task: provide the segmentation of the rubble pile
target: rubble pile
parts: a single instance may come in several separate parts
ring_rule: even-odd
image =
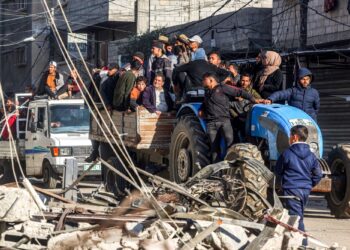
[[[280,201],[273,188],[273,174],[259,161],[249,158],[243,158],[232,161],[225,161],[205,167],[186,183],[179,185],[156,176],[149,178],[149,186],[140,191],[134,190],[115,207],[109,206],[101,206],[56,200],[46,191],[43,199],[52,200],[45,203],[46,211],[40,210],[25,189],[0,187],[0,197],[2,201],[0,219],[1,223],[1,236],[0,247],[22,249],[150,249],[154,250],[161,249],[264,249],[299,248],[307,235],[297,230],[298,218],[289,216],[287,211],[283,209]],[[309,237],[309,246],[322,247],[326,245]]]

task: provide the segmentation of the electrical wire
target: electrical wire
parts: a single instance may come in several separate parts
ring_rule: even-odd
[[[84,26],[85,27],[89,27],[98,28],[106,30],[121,32],[128,33],[130,34],[133,33],[132,31],[121,29],[105,27],[100,25],[92,25],[88,23],[74,20],[74,14],[73,16],[73,20],[70,20],[70,23]],[[95,5],[91,5],[84,8],[80,8],[74,11],[69,11],[69,15],[71,15],[77,12],[81,12],[83,10],[89,9],[98,6],[102,5],[100,4],[93,4]],[[32,16],[43,17],[48,12],[44,11],[37,14],[34,14],[28,15],[24,17],[19,17],[21,18],[34,17]],[[175,12],[173,11],[177,9],[167,10],[164,10],[160,9],[160,15],[165,12],[165,14],[163,15],[169,16],[169,13],[173,13]],[[210,7],[218,3],[219,2],[224,1],[222,0],[220,1],[214,2],[210,4],[202,6],[201,8],[205,8]],[[115,0],[110,0],[105,3],[102,3],[103,5],[107,3],[111,3],[117,5],[119,5],[113,1]],[[65,21],[59,17],[55,17],[55,20],[61,21]],[[60,7],[57,5],[53,7],[54,10]],[[94,16],[92,13],[89,13],[89,17]],[[201,22],[205,20],[207,19],[202,19],[197,22]],[[184,8],[180,8],[177,10],[181,10],[187,7],[182,7]],[[80,20],[79,16],[78,18],[77,16],[77,20]],[[12,19],[8,21],[15,20],[17,19]],[[96,14],[96,16],[101,16],[97,14]],[[122,15],[117,15],[120,16],[124,16]],[[189,25],[192,26],[193,24]]]
[[[290,22],[293,10],[292,8],[289,12],[289,16],[286,18],[287,22],[287,28],[285,29],[283,29],[285,34],[284,38],[283,47],[282,47],[285,51],[286,49],[287,42],[288,36],[288,35],[290,32],[290,27],[289,22]],[[295,25],[293,32],[294,32],[293,35],[294,36],[296,31],[296,27]],[[286,14],[284,13],[283,12],[282,17]],[[294,7],[294,10],[296,10],[296,7]],[[285,19],[284,22],[285,24]]]
[[[318,15],[324,18],[334,22],[336,23],[350,28],[350,25],[346,23],[344,23],[342,22],[327,16],[328,15],[325,15],[321,13],[317,10],[309,6],[308,4],[301,2],[300,5],[302,5],[313,11]]]
[[[51,15],[50,17],[50,12],[49,14],[51,21],[52,22],[50,22],[57,33],[58,38],[60,39],[58,31],[55,27],[55,23],[52,17]],[[147,197],[148,197],[147,193],[145,194],[143,189],[140,189],[140,192],[144,194],[146,198]],[[88,108],[91,109],[90,105],[87,101]],[[157,210],[157,204],[156,202],[155,206],[156,212]],[[93,112],[92,113],[92,114],[96,120],[98,122]],[[140,183],[142,184],[143,181],[140,177]],[[82,93],[85,100],[86,98],[83,92]],[[87,93],[91,99],[92,99],[88,91]],[[109,140],[109,142],[113,149],[113,146],[112,144]],[[105,135],[106,136],[105,132],[102,128],[102,131]],[[45,0],[43,0],[43,4],[46,4]],[[75,44],[78,50],[79,52],[79,47]],[[131,184],[137,185],[137,183],[135,182]],[[80,79],[80,74],[78,72],[78,76]],[[63,49],[65,49],[63,46],[64,46],[63,42],[62,44]],[[132,175],[129,174],[132,179],[133,179]],[[70,63],[72,63],[71,59],[69,59],[70,61]],[[75,68],[74,64],[71,65],[74,67]],[[84,86],[83,84],[84,88],[86,88],[85,84]],[[118,153],[117,155],[116,153],[117,157],[119,157]],[[68,64],[69,67],[72,66]],[[82,79],[79,80],[83,81],[82,80]],[[100,127],[100,124],[98,123],[99,125]],[[106,128],[108,128],[107,125]],[[125,166],[124,166],[125,168],[127,167]],[[60,41],[62,42],[61,39]],[[69,53],[68,56],[69,58]],[[96,106],[94,103],[93,104]],[[126,170],[128,171],[127,168]],[[108,138],[107,136],[106,138]],[[146,190],[148,190],[147,188]],[[68,23],[67,24],[68,26]],[[113,135],[112,136],[113,138]]]
[[[64,48],[64,43],[60,37],[60,35],[55,24],[53,17],[48,13],[50,17],[54,30],[57,32],[56,36],[59,46],[61,42],[61,44],[60,49],[65,51],[62,53],[65,58],[65,60],[70,68],[70,71],[72,66],[76,71],[74,64],[70,58],[68,51]],[[99,97],[102,101],[103,106],[108,115],[109,120],[112,121],[112,120],[103,100],[102,96],[101,96],[98,91]],[[103,119],[102,120],[104,124],[104,125],[109,131],[112,136],[112,138],[114,138],[112,133],[109,129],[109,128]],[[91,81],[93,82],[93,79],[87,66],[85,65]],[[99,110],[95,104],[93,102],[95,110],[99,113]],[[92,98],[87,90],[88,89],[84,89],[91,99],[92,101]],[[78,74],[79,79],[82,83],[83,82],[82,77],[81,79],[79,72]],[[80,50],[80,49],[74,41],[75,46],[76,45],[78,52],[80,52]],[[115,141],[116,145],[120,146],[119,145],[117,141]],[[130,158],[130,164],[132,164],[132,160]],[[115,127],[115,131],[119,134],[116,128]],[[70,26],[68,26],[69,30],[70,31],[71,31]],[[79,53],[79,54],[83,59],[83,56]],[[95,84],[95,89],[97,90],[96,86]],[[99,114],[101,118],[103,116]],[[67,25],[69,24],[67,20]],[[43,1],[45,4],[45,0]],[[126,155],[125,158],[127,159]],[[122,149],[121,152],[123,152]]]
[[[33,14],[25,15],[16,15],[19,17],[10,19],[2,20],[1,19],[0,23],[4,23],[14,21],[21,19],[23,19],[36,16],[40,16],[44,14],[46,12],[42,12]],[[14,14],[6,14],[2,13],[2,15],[6,15],[17,16]],[[0,9],[2,9],[1,7]]]
[[[158,211],[156,210],[160,209],[164,212],[166,213],[163,208],[159,206],[155,198],[152,193],[149,193],[147,192],[143,194],[147,197],[151,198],[151,204],[153,204],[156,212],[158,213]],[[149,190],[141,178],[139,176],[139,180],[141,184],[141,185],[145,187],[147,191]],[[130,167],[137,173],[134,173],[138,175],[136,168],[131,161]],[[123,143],[119,133],[117,130],[117,134],[126,152],[126,150],[125,146]],[[48,15],[49,15],[51,19],[51,23],[54,28],[55,26],[55,24],[53,19],[52,16],[51,17],[49,12]],[[60,40],[59,33],[57,29],[56,28],[57,35]],[[98,121],[94,115],[93,111],[92,114],[96,120],[98,123]],[[75,44],[77,48],[77,49],[79,53],[79,47]],[[47,1],[43,0],[43,4],[46,4],[46,2]],[[84,98],[85,100],[86,98],[84,94],[84,93],[82,93]],[[113,146],[110,141],[109,142],[113,149]],[[87,91],[87,93],[89,96],[91,98],[90,94]],[[126,169],[126,165],[125,167],[122,160],[122,164]],[[62,13],[64,13],[63,9],[61,7]],[[129,178],[133,178],[131,174]],[[67,23],[67,27],[69,25],[68,21]],[[66,50],[64,46],[62,46],[64,50],[65,49]],[[78,72],[78,77],[80,78],[80,76]],[[84,88],[87,88],[85,87],[87,86],[83,85]],[[130,159],[131,160],[130,156],[127,154]],[[74,67],[75,67],[73,63],[72,65]],[[105,134],[105,133],[103,130],[102,132]],[[115,144],[118,146],[121,146],[117,144]],[[80,52],[80,56],[82,56],[81,54]],[[119,157],[118,155],[117,153],[117,157]],[[142,190],[142,194],[144,190]],[[91,109],[90,105],[89,108]],[[108,138],[105,139],[109,140]],[[59,3],[61,2],[59,1],[58,1]],[[63,42],[62,45],[64,45]],[[82,80],[82,79],[79,80],[83,81]],[[90,104],[88,103],[87,103],[88,105]],[[107,129],[109,129],[108,126]],[[69,53],[68,56],[69,58]]]
[[[54,30],[57,34],[56,38],[58,42],[60,48],[65,59],[68,64],[68,66],[72,71],[72,66],[76,71],[76,69],[73,63],[69,58],[69,54],[65,47],[63,42],[60,37],[60,35],[55,24],[55,22],[50,12],[48,15],[49,16],[51,21],[50,23]],[[84,94],[84,92],[82,92],[82,94],[83,98],[87,101],[86,103],[91,111],[93,111],[91,113],[94,118],[99,126],[100,126],[101,130],[111,146],[115,153],[118,159],[122,162],[119,156],[115,150],[109,138],[102,127],[99,123],[98,120]],[[101,119],[104,125],[110,133],[113,139],[115,140],[115,139],[109,128],[103,119],[102,119]],[[94,105],[95,109],[100,116],[102,118],[101,113],[100,115],[99,111],[94,102],[91,103]],[[83,82],[79,73],[80,72],[77,72],[78,77],[81,82]],[[92,100],[92,98],[89,92],[87,91],[86,92],[91,100]],[[43,4],[47,6],[46,1],[42,0]],[[115,143],[118,147],[119,145],[116,140]],[[84,89],[87,90],[86,87],[87,86],[83,85]],[[78,51],[80,51],[78,46],[76,44]],[[132,178],[133,178],[131,174],[130,176]],[[142,184],[142,180],[141,178],[141,182]],[[101,100],[103,101],[102,97]],[[106,107],[105,110],[107,111]],[[128,171],[127,168],[126,171]],[[103,104],[105,107],[104,103]],[[131,165],[132,167],[132,162]]]
[[[245,4],[237,10],[231,13],[231,14],[212,25],[210,25],[207,29],[197,32],[198,33],[202,35],[200,36],[203,36],[207,34],[211,29],[221,23],[230,18],[238,13],[243,9],[253,2],[255,0],[251,0]]]
[[[217,12],[219,10],[215,10],[211,16],[210,14],[210,16],[199,20],[194,22],[192,22],[184,27],[181,27],[175,30],[171,31],[165,34],[168,35],[173,34],[178,32],[179,31],[184,32],[184,30],[186,30],[191,27],[193,28],[194,26],[207,20],[213,16],[213,14]],[[220,10],[222,6],[220,6],[219,8]]]
[[[45,45],[48,40],[49,36],[50,35],[47,35],[44,40],[44,42],[37,55],[35,59],[34,60],[33,64],[32,64],[30,69],[28,71],[26,75],[23,79],[24,79],[20,85],[21,86],[26,82],[28,77],[32,72],[32,70],[36,65],[39,59],[41,54],[44,50],[47,51],[48,49],[49,48],[45,48]]]
[[[120,148],[119,142],[115,141],[115,142],[117,146],[120,150],[122,153],[124,158],[126,158],[127,162],[128,160],[130,165],[129,165],[134,171],[134,172],[138,178],[139,181],[144,188],[146,188],[146,186],[141,177],[139,176],[135,166],[134,166],[132,161],[126,149],[124,143],[123,145],[121,136],[115,126],[111,117],[110,116],[106,107],[104,107],[115,130],[116,134],[117,134],[123,148]],[[133,180],[135,182],[132,175],[131,174],[128,170],[126,166],[125,167],[122,160],[119,156],[115,150],[115,153],[129,175]],[[68,28],[71,32],[70,27],[68,21],[65,16],[63,8],[60,5],[62,13],[66,20],[65,20]],[[93,79],[86,64],[84,64],[90,77],[93,83]],[[77,49],[82,59],[84,59],[77,44],[75,43]],[[144,195],[149,198],[151,198],[146,192]],[[113,135],[110,130],[109,131],[109,132],[113,138]],[[99,112],[99,110],[95,107],[97,112]],[[112,144],[109,145],[113,148]],[[105,125],[108,129],[108,125]],[[97,91],[96,84],[95,86],[95,87]],[[52,20],[53,24],[54,26],[54,20],[53,22]],[[57,2],[60,4],[60,1]],[[90,95],[88,92],[86,93]],[[102,117],[101,113],[100,116]],[[98,122],[97,118],[96,121]],[[82,79],[79,80],[82,81]],[[80,78],[79,74],[78,75]],[[91,96],[90,97],[92,100]],[[124,152],[122,151],[125,150]]]

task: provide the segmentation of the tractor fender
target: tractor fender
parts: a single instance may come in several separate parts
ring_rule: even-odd
[[[187,115],[195,115],[200,123],[201,127],[205,133],[207,131],[206,128],[206,123],[203,118],[199,117],[198,113],[202,105],[202,103],[186,103],[188,104],[183,104],[181,107],[178,111],[176,115],[177,120],[179,120],[182,116]]]

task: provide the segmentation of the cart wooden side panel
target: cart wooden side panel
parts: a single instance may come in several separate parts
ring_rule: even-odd
[[[173,129],[176,121],[175,114],[169,113],[164,113],[159,116],[153,113],[150,113],[145,109],[141,107],[135,112],[131,113],[113,111],[112,116],[112,120],[123,140],[126,145],[132,148],[139,149],[155,149],[168,150],[170,145],[171,135]],[[98,141],[107,142],[107,140],[97,124],[94,120],[91,123],[90,138]],[[108,118],[106,113],[102,111],[104,121],[113,133],[114,138],[118,138],[117,134],[114,129],[112,122]],[[109,133],[105,132],[109,135]]]

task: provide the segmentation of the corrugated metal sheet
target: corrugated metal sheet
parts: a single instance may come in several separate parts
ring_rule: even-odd
[[[321,100],[321,106],[318,118],[318,122],[324,137],[324,148],[325,152],[324,157],[331,150],[332,146],[338,143],[350,142],[350,101],[346,101],[345,98],[339,96],[346,96],[350,97],[350,64],[347,64],[349,69],[333,69],[311,64],[312,71],[315,76],[315,80],[312,86],[320,92]],[[345,62],[343,66],[346,66]]]

